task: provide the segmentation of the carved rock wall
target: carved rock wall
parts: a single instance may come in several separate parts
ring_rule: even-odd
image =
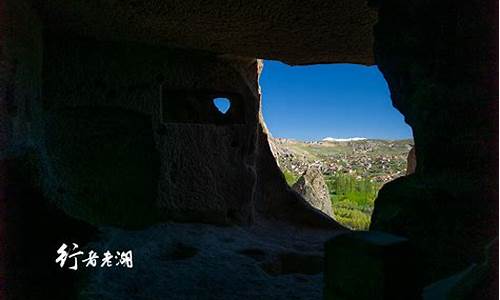
[[[43,156],[44,186],[49,195],[70,211],[98,223],[135,224],[154,222],[160,217],[189,221],[205,221],[226,223],[232,213],[235,223],[247,222],[251,216],[250,206],[256,173],[252,170],[257,126],[258,99],[251,93],[239,74],[231,65],[230,59],[221,59],[209,54],[127,43],[103,42],[82,38],[64,38],[48,34],[45,40],[43,100],[44,138],[45,144],[41,151]],[[210,101],[217,95],[226,95],[233,100],[228,116],[235,110],[235,120],[223,118]]]
[[[87,38],[62,36],[49,32],[45,36],[43,83],[43,112],[39,116],[43,121],[40,148],[42,159],[43,186],[47,195],[72,214],[98,224],[113,224],[125,226],[141,226],[164,220],[229,224],[249,224],[254,222],[264,203],[275,202],[275,194],[264,195],[258,191],[265,189],[288,189],[270,152],[262,151],[259,141],[265,135],[260,118],[260,97],[258,78],[262,65],[259,60],[217,55],[200,51],[193,51],[125,42],[105,42]],[[307,208],[307,203],[291,191],[286,191],[277,210],[264,216],[294,223],[314,223],[335,226],[335,222],[314,210],[291,209],[297,216],[290,218],[286,202],[296,202]],[[212,103],[217,96],[229,99],[231,105],[226,115],[219,112]],[[267,173],[276,174],[278,181],[271,187],[268,182],[257,179]],[[267,156],[271,163],[261,166],[257,162]]]

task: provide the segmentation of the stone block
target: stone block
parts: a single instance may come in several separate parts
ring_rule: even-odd
[[[408,240],[400,237],[380,232],[352,232],[339,235],[325,243],[325,271],[324,278],[325,284],[324,299],[347,300],[370,299],[374,300],[421,299],[422,287],[418,279],[418,260]]]

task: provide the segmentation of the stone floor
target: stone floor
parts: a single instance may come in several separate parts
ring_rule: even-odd
[[[134,266],[130,269],[122,267],[102,268],[97,267],[89,271],[89,280],[85,283],[81,293],[82,299],[220,299],[321,299],[323,284],[323,244],[325,240],[335,235],[337,232],[300,229],[281,224],[270,224],[248,227],[225,227],[202,224],[187,224],[169,223],[154,226],[140,231],[128,231],[107,227],[102,229],[101,241],[90,244],[87,250],[94,250],[99,253],[106,251],[133,250]]]

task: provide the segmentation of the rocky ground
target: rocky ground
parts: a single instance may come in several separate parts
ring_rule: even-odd
[[[168,223],[155,226],[139,231],[127,231],[114,228],[101,228],[103,233],[101,240],[87,247],[101,253],[107,250],[133,250],[135,266],[131,269],[120,267],[91,269],[80,299],[149,299],[287,299],[321,299],[323,286],[323,242],[339,232],[311,231],[277,224],[261,225],[249,227],[225,227],[202,224],[182,224]]]

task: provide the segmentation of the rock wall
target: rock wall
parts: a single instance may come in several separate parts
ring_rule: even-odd
[[[255,175],[253,170],[257,121],[258,101],[231,65],[231,60],[200,52],[193,52],[129,43],[102,42],[83,38],[69,38],[47,34],[44,58],[44,141],[43,156],[44,186],[50,198],[54,199],[69,211],[97,223],[141,225],[157,221],[159,217],[187,221],[227,222],[246,223],[251,217],[251,205]],[[219,113],[209,102],[218,95],[226,95],[233,100],[229,114],[240,111],[237,122],[219,123],[215,120]],[[216,117],[212,120],[200,115],[200,111]]]
[[[19,0],[0,1],[0,258],[0,277],[2,281],[0,288],[0,299],[37,299],[41,298],[62,299],[74,298],[73,289],[76,285],[78,274],[61,273],[51,259],[43,259],[52,257],[55,249],[61,245],[61,241],[75,239],[82,243],[88,242],[97,233],[94,228],[65,214],[48,199],[43,197],[38,185],[40,181],[37,162],[39,157],[36,153],[39,144],[40,120],[41,105],[43,49],[42,22],[38,14],[29,1]]]
[[[259,141],[265,135],[260,116],[260,95],[258,79],[262,65],[258,60],[164,47],[125,42],[105,42],[87,38],[66,36],[46,31],[45,38],[43,81],[43,128],[40,146],[43,186],[48,198],[53,199],[70,214],[97,224],[112,224],[124,226],[142,226],[163,220],[228,224],[252,224],[263,203],[274,202],[275,195],[262,195],[259,191],[269,182],[257,180],[262,174],[272,172],[280,180],[282,176],[270,152],[262,151]],[[226,97],[232,104],[225,115],[216,109],[211,100],[218,97]],[[294,193],[288,190],[283,196],[284,206],[289,201],[309,205]],[[280,206],[272,213],[264,216],[299,223],[304,221],[275,215],[284,207]],[[304,212],[292,210],[299,216],[306,214],[313,221],[317,211]],[[273,162],[259,167],[258,160],[266,157]],[[286,182],[278,181],[274,186],[287,190]],[[325,217],[324,224],[335,225],[334,221]]]
[[[42,26],[40,18],[35,11],[27,1],[2,1],[2,20],[0,24],[0,117],[0,158],[8,157],[22,153],[34,143],[30,138],[34,120],[33,116],[37,111],[41,93],[42,47]]]
[[[11,163],[27,153],[27,147],[30,143],[28,136],[30,115],[30,104],[40,98],[41,62],[42,45],[41,40],[41,23],[37,14],[26,1],[0,1],[0,258],[0,276],[4,282],[0,288],[0,298],[5,299],[16,289],[7,290],[6,286],[13,286],[22,277],[21,266],[14,267],[7,262],[14,257],[15,249],[11,245],[11,241],[27,242],[19,237],[20,229],[12,225],[11,221],[23,215],[16,215],[14,203],[19,199],[11,190],[22,187],[15,186],[17,178],[15,173],[19,173],[19,164]],[[20,253],[16,257],[27,258]]]
[[[385,185],[380,192],[375,204],[371,229],[389,232],[407,237],[415,244],[424,259],[427,281],[434,280],[479,260],[484,247],[492,237],[498,235],[498,176],[496,167],[498,163],[498,99],[497,70],[498,64],[496,34],[498,27],[496,12],[498,3],[478,1],[459,2],[455,1],[430,2],[417,0],[404,2],[388,0],[377,1],[379,8],[379,20],[375,28],[375,55],[377,64],[388,82],[394,106],[402,113],[413,131],[418,162],[415,173]]]

